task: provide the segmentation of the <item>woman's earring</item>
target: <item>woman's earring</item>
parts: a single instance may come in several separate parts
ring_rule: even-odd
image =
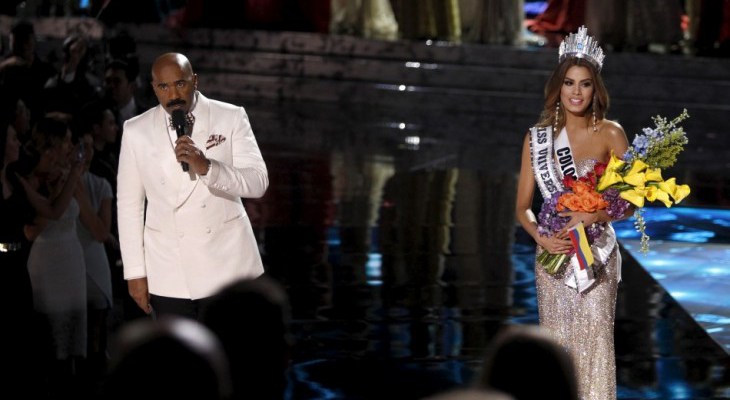
[[[557,134],[558,123],[559,119],[560,106],[560,102],[559,101],[556,103],[555,114],[553,129],[553,134]]]
[[[592,106],[593,122],[593,131],[596,132],[597,132],[597,126],[596,107],[596,99],[594,95],[594,97]]]

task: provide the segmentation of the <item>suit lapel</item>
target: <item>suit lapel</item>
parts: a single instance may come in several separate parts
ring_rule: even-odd
[[[206,152],[206,141],[209,134],[210,120],[210,112],[209,101],[202,94],[198,93],[198,97],[197,104],[194,111],[195,118],[195,122],[191,136],[197,147],[205,154]]]
[[[176,160],[174,149],[174,145],[171,141],[167,127],[169,122],[167,114],[161,106],[158,106],[154,114],[152,137],[150,138],[154,156],[152,167],[147,172],[159,177],[168,188],[166,192],[173,196],[170,200],[175,204],[180,188],[180,175],[188,176],[182,172],[180,165]]]

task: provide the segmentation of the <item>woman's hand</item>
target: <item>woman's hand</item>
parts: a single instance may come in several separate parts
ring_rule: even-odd
[[[599,216],[597,212],[590,213],[584,212],[565,211],[558,214],[563,217],[569,217],[570,219],[566,224],[562,230],[557,233],[561,237],[567,237],[567,230],[572,227],[579,223],[583,223],[584,227],[587,227],[597,222],[601,222]]]
[[[552,254],[566,254],[570,252],[573,248],[572,241],[567,237],[567,233],[562,235],[557,234],[550,237],[539,236],[537,240],[538,245],[539,245],[547,251]]]

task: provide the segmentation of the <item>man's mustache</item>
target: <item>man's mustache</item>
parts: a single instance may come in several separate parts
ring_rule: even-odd
[[[167,107],[172,107],[178,105],[185,105],[186,103],[186,101],[182,99],[173,99],[166,104]]]

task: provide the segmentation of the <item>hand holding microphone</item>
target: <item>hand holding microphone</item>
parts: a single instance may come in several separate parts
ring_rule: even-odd
[[[192,120],[181,110],[177,109],[172,112],[172,125],[176,131],[178,139],[175,144],[175,151],[177,159],[180,163],[184,172],[190,171],[191,167],[193,172],[199,175],[206,175],[210,167],[210,163],[203,153],[195,144],[188,134],[192,127]]]
[[[183,136],[187,136],[185,131],[188,124],[187,119],[185,113],[182,109],[174,109],[171,116],[173,126],[176,131],[178,139]],[[182,169],[185,173],[189,171],[189,164],[184,161],[181,162]],[[186,153],[183,154],[188,155],[187,151],[189,150],[184,150]],[[176,146],[176,153],[178,148],[180,146]],[[181,154],[177,154],[179,159],[180,155]]]

